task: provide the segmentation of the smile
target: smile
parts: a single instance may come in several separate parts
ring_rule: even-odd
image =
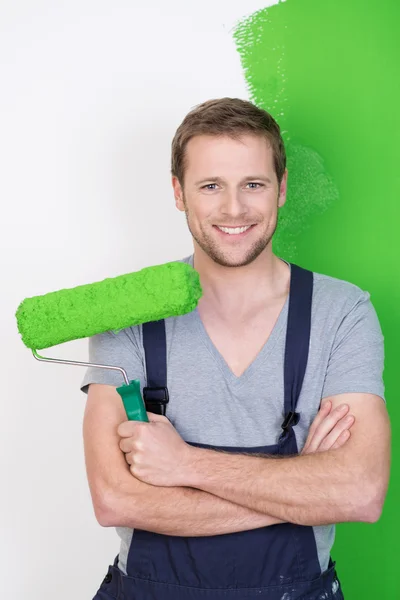
[[[215,227],[224,233],[231,235],[238,235],[243,233],[250,229],[253,225],[249,225],[247,226],[237,227],[231,228],[233,227],[227,227],[217,226]]]

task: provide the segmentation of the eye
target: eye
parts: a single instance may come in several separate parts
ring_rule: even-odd
[[[207,184],[201,187],[203,188],[200,189],[211,190],[209,191],[216,189],[217,184],[215,183],[209,183],[211,184]],[[213,186],[215,187],[212,187]]]
[[[249,189],[259,189],[259,187],[264,187],[264,184],[256,182],[249,182],[247,185],[252,187]]]

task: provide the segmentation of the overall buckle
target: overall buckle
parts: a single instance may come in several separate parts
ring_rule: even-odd
[[[146,411],[165,416],[166,412],[166,406],[169,401],[169,395],[167,387],[143,387],[143,397],[146,407]]]
[[[284,431],[287,431],[289,428],[298,424],[300,418],[300,414],[295,412],[291,411],[286,416],[281,426]]]

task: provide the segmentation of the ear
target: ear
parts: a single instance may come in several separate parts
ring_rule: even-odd
[[[279,196],[278,201],[278,206],[279,208],[283,206],[285,204],[286,200],[287,186],[288,170],[286,169],[283,176],[280,186]]]
[[[183,200],[183,189],[177,177],[173,175],[172,180],[172,184],[174,192],[175,202],[176,206],[179,211],[185,211],[185,208]]]

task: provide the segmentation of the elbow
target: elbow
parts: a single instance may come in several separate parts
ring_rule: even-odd
[[[376,505],[370,507],[368,512],[367,512],[365,517],[362,522],[369,523],[374,523],[378,522],[382,514],[383,505]]]
[[[93,498],[93,504],[96,520],[104,528],[124,527],[135,528],[142,528],[143,524],[140,519],[141,515],[137,508],[138,504],[132,495],[126,496],[119,489],[118,491],[107,489],[109,490],[103,490]]]
[[[374,523],[378,522],[382,514],[383,507],[383,503],[377,502],[371,502],[366,505],[360,506],[356,512],[355,516],[354,521],[368,523]]]
[[[100,526],[105,528],[116,527],[116,522],[115,515],[107,508],[103,506],[94,505],[94,510],[96,519]]]
[[[111,493],[102,490],[92,495],[92,501],[95,517],[100,526],[105,528],[112,527],[116,527],[116,515],[115,504]]]
[[[100,526],[105,528],[118,527],[123,527],[127,525],[123,520],[122,516],[123,512],[121,504],[121,497],[112,490],[107,488],[102,487],[92,492],[92,501],[95,517]]]
[[[370,500],[365,507],[363,517],[363,522],[370,523],[375,523],[379,521],[381,517],[383,510],[385,494],[379,491],[376,493],[371,495]]]
[[[378,522],[381,517],[383,510],[387,487],[386,483],[384,481],[372,482],[358,490],[358,501],[355,506],[355,511],[354,520],[359,522],[372,523]]]

